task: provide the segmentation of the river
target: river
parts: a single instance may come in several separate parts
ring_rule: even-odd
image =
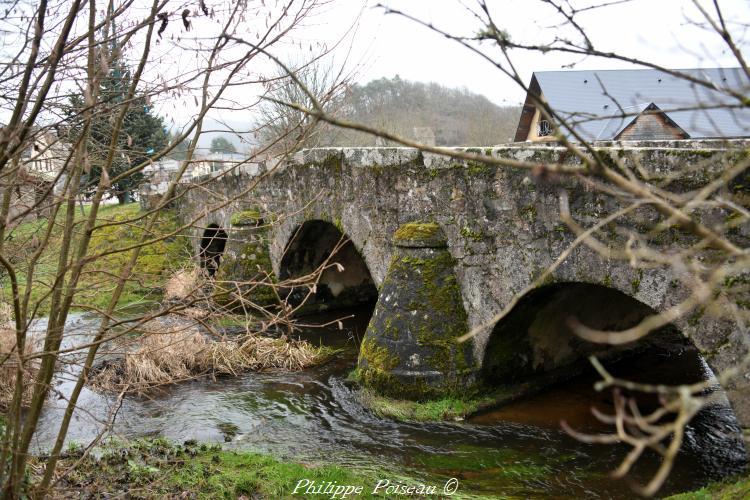
[[[529,498],[634,498],[628,481],[646,482],[658,464],[656,457],[648,454],[625,480],[613,480],[608,476],[629,449],[622,446],[588,445],[572,439],[558,427],[562,417],[579,430],[602,430],[588,411],[592,403],[604,408],[611,403],[607,395],[592,391],[593,376],[584,376],[532,398],[460,422],[419,424],[398,422],[375,416],[360,404],[356,390],[345,378],[356,364],[358,342],[363,335],[370,310],[360,308],[344,328],[308,329],[301,335],[309,340],[345,349],[331,362],[315,368],[293,373],[248,373],[234,378],[204,379],[179,384],[150,397],[126,397],[118,411],[111,433],[123,437],[163,436],[178,442],[190,439],[223,443],[229,448],[266,452],[280,458],[315,464],[331,463],[383,470],[396,481],[401,473],[441,487],[452,476],[459,480],[459,493],[491,497],[510,496]],[[674,469],[660,495],[690,490],[743,469],[746,460],[737,436],[738,428],[727,402],[704,409],[692,422]],[[116,398],[84,390],[67,439],[85,444],[96,435],[109,414]],[[35,440],[38,451],[50,447],[72,385],[73,366],[64,365],[55,385],[56,394],[45,408]],[[681,375],[690,370],[711,376],[706,364],[696,354],[688,352],[665,359],[649,355],[629,367],[633,373],[655,372]],[[94,318],[73,314],[67,324],[67,335],[88,334],[95,324]]]

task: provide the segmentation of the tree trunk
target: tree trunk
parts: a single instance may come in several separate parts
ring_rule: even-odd
[[[120,204],[124,204],[132,202],[132,197],[130,192],[129,191],[125,191],[123,192],[118,192],[116,196],[117,196],[118,202]]]

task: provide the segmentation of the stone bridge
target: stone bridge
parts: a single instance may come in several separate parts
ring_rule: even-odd
[[[249,164],[184,185],[175,204],[184,221],[199,218],[194,230],[195,251],[209,268],[218,266],[217,279],[255,280],[263,269],[281,281],[306,275],[317,268],[324,269],[309,303],[331,307],[378,300],[362,345],[358,370],[363,383],[389,395],[422,398],[469,390],[478,383],[513,384],[536,378],[548,382],[562,376],[593,352],[605,356],[621,356],[639,347],[610,348],[581,341],[568,330],[566,319],[572,315],[593,328],[628,328],[655,311],[663,311],[687,296],[682,277],[661,269],[633,269],[628,262],[608,258],[583,245],[576,246],[543,284],[525,295],[506,318],[493,325],[490,320],[524,290],[571,245],[575,237],[560,220],[560,192],[567,192],[572,216],[586,228],[622,207],[614,197],[599,192],[584,182],[567,176],[538,176],[529,170],[489,166],[405,148],[307,149],[283,165]],[[604,151],[656,178],[682,172],[673,183],[685,192],[705,183],[706,174],[721,169],[725,147],[720,142],[670,142],[596,145]],[[715,372],[737,363],[747,350],[738,328],[706,314],[677,321],[674,326],[652,334],[640,344],[694,345]],[[520,144],[473,151],[486,155],[526,160],[572,162],[563,148]],[[743,428],[750,428],[750,373],[724,387]],[[257,304],[272,303],[275,295],[251,283],[241,291]],[[626,223],[634,229],[646,227],[655,217],[649,208],[635,210]],[[301,300],[307,287],[287,287],[288,301]],[[457,344],[456,337],[488,323],[471,341]],[[662,234],[661,239],[684,237],[676,229]],[[602,229],[617,238],[617,229],[610,224]],[[719,210],[712,216],[722,223],[727,215]],[[741,227],[739,238],[747,240],[748,227]]]

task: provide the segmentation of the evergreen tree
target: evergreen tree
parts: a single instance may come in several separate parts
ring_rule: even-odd
[[[210,147],[210,151],[214,153],[236,153],[236,149],[233,143],[224,137],[220,136],[212,139]]]
[[[123,60],[122,48],[118,46],[115,35],[107,48],[110,64],[108,75],[102,79],[97,100],[96,113],[91,126],[88,144],[92,160],[91,168],[82,178],[82,192],[88,196],[92,196],[100,180],[114,130],[115,122],[126,100],[131,81],[131,74]],[[146,96],[137,95],[131,101],[117,137],[115,155],[108,172],[111,180],[141,163],[168,145],[169,136],[162,118],[154,114]],[[116,197],[121,204],[131,201],[139,183],[143,181],[143,173],[137,172],[114,182],[108,189],[110,194]],[[71,114],[77,113],[83,108],[84,100],[82,95],[74,95],[71,99]],[[107,29],[103,38],[109,38]],[[112,34],[117,33],[112,25]]]

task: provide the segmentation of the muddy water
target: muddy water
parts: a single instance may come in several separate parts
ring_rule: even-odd
[[[588,412],[592,404],[604,410],[612,406],[609,396],[592,392],[592,379],[581,378],[533,398],[462,422],[431,424],[400,423],[376,417],[361,406],[355,390],[344,380],[356,362],[357,346],[364,331],[368,311],[353,311],[359,319],[345,321],[345,329],[312,329],[303,333],[307,339],[345,348],[334,361],[320,367],[297,373],[246,374],[240,377],[182,383],[152,398],[127,397],[118,409],[112,432],[123,437],[162,436],[178,441],[193,439],[226,443],[227,447],[267,452],[282,458],[311,463],[332,463],[382,469],[395,481],[400,473],[440,487],[453,476],[459,480],[459,493],[491,497],[512,496],[527,498],[634,498],[628,482],[611,480],[607,475],[627,452],[627,448],[584,444],[573,440],[559,429],[559,419],[564,418],[575,428],[591,431],[602,430]],[[662,494],[685,491],[740,470],[745,460],[742,448],[736,437],[737,427],[728,405],[720,404],[703,411],[690,426],[683,450]],[[701,360],[689,351],[666,358],[653,356],[615,368],[622,375],[647,372],[678,378],[704,376],[709,373]],[[114,399],[85,390],[68,438],[82,443],[94,438],[113,409]],[[45,411],[36,443],[40,450],[50,446],[65,400],[53,398]],[[647,456],[632,473],[629,480],[645,482],[658,464],[655,456]],[[81,316],[72,318],[67,331],[85,334],[93,326],[93,320]],[[63,373],[55,386],[59,397],[65,397],[73,385]]]

